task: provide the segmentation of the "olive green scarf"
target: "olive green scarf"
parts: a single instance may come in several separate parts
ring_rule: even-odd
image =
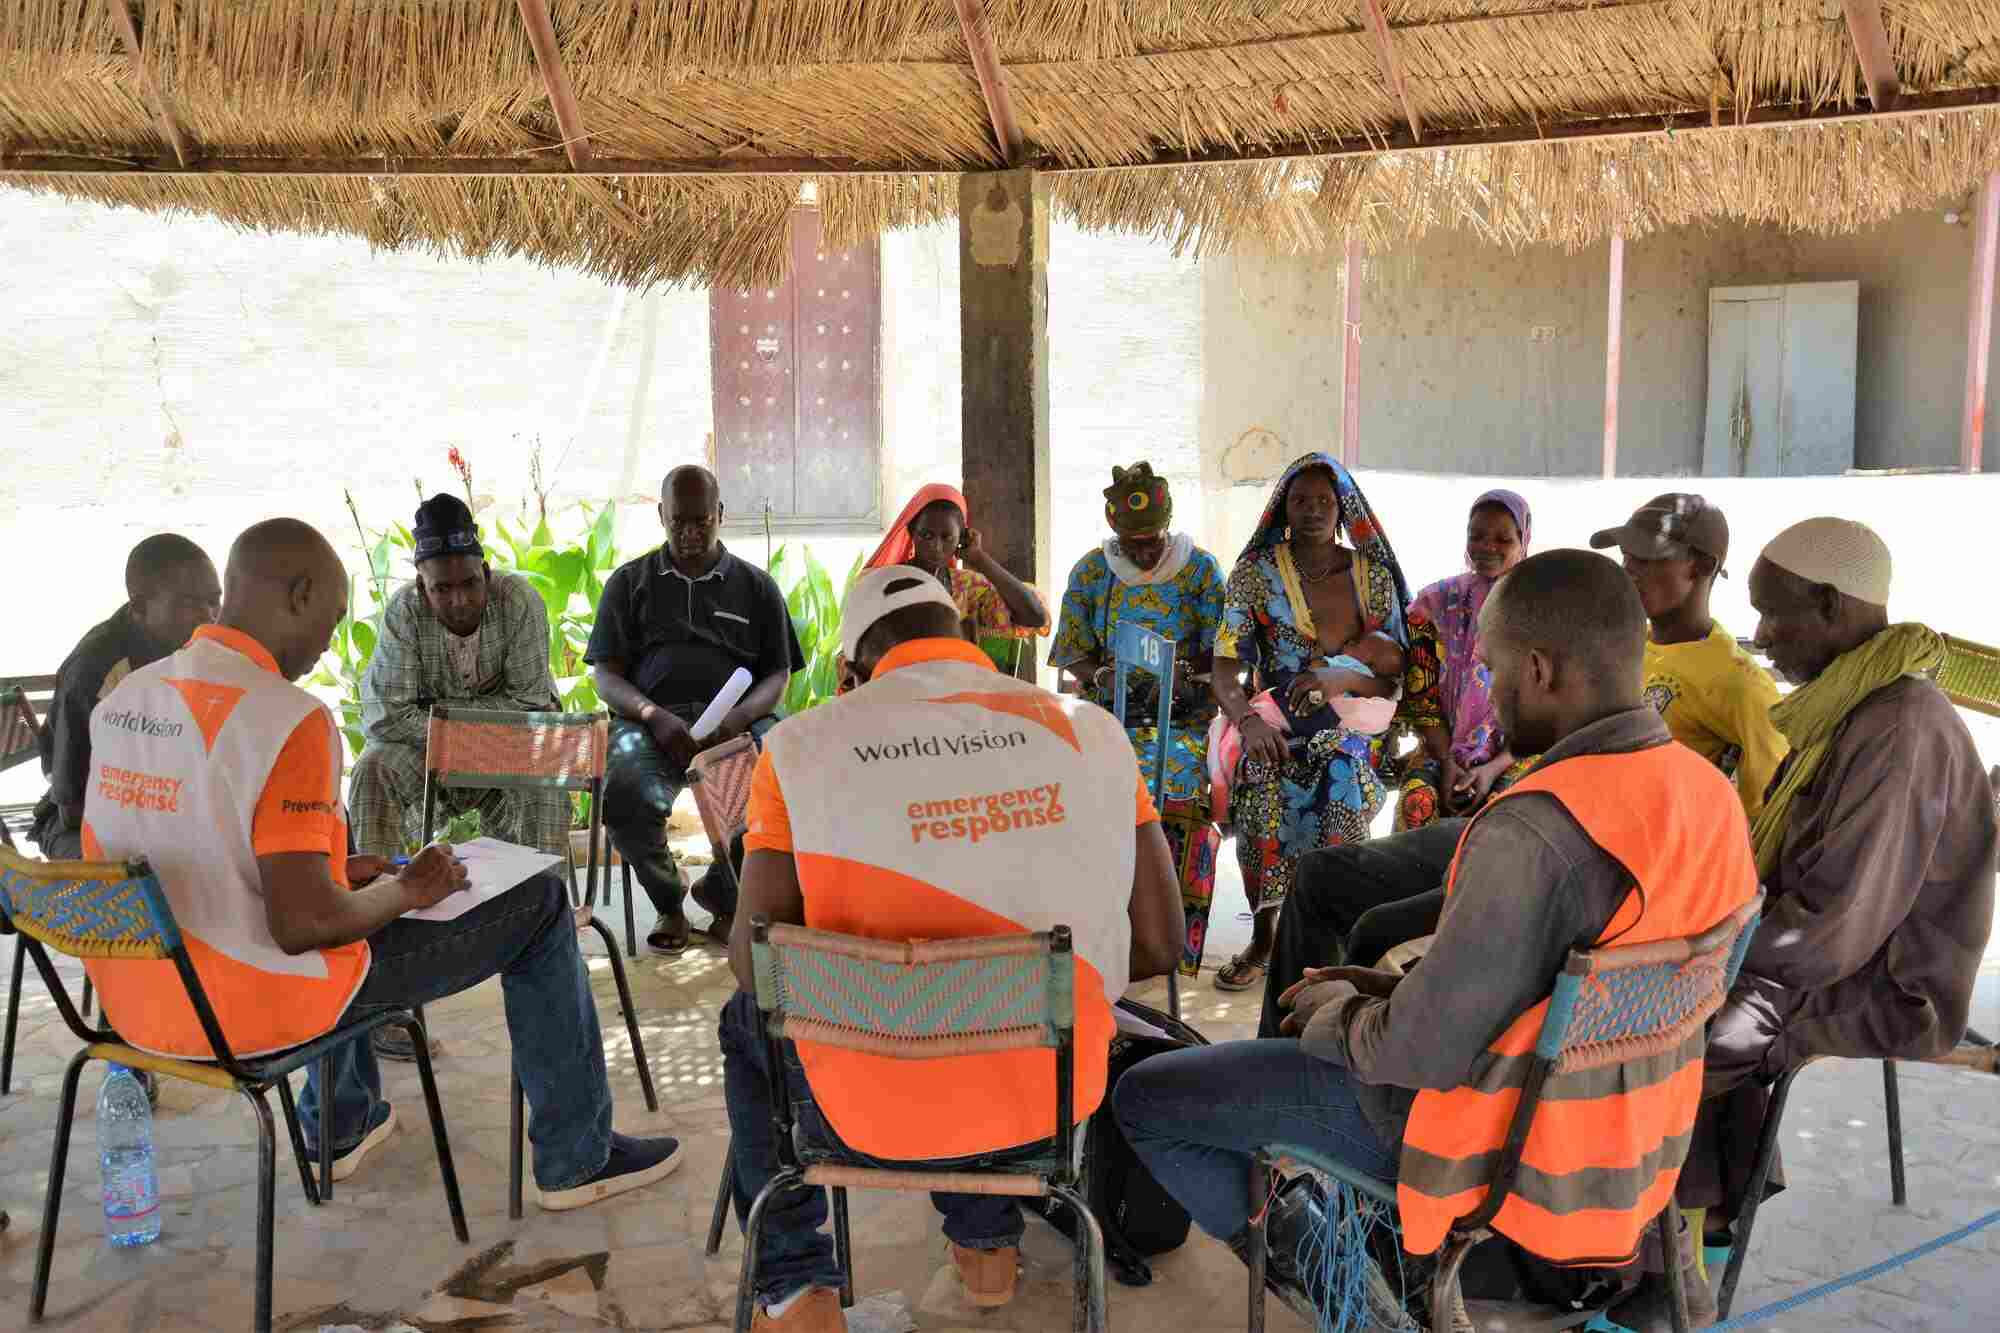
[[[1791,752],[1751,829],[1759,874],[1767,879],[1775,869],[1784,845],[1792,799],[1813,780],[1842,721],[1871,694],[1908,674],[1933,672],[1944,659],[1943,637],[1922,624],[1906,623],[1889,627],[1838,658],[1817,678],[1794,691],[1771,709],[1772,724],[1790,741]]]

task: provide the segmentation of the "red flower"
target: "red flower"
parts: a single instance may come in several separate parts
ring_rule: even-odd
[[[463,482],[470,484],[470,470],[469,466],[456,446],[448,448],[448,461],[451,466],[458,474]]]

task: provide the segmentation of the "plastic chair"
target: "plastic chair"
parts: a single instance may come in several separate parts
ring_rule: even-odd
[[[1105,1329],[1104,1247],[1101,1231],[1077,1187],[1074,1119],[1074,956],[1067,926],[1040,933],[906,943],[858,938],[754,919],[752,939],[761,1034],[765,1044],[781,1168],[755,1199],[748,1214],[734,1328],[744,1333],[751,1327],[762,1221],[770,1201],[791,1188],[831,1188],[836,1255],[843,1271],[842,1305],[854,1304],[846,1189],[938,1190],[1063,1200],[1079,1220],[1074,1330]],[[1054,1050],[1056,1071],[1056,1130],[1047,1158],[988,1170],[887,1169],[855,1162],[836,1151],[796,1145],[781,1042],[785,1037],[900,1059],[931,1060],[1036,1047]]]
[[[410,1033],[454,1231],[462,1244],[469,1236],[421,1019],[410,1009],[396,1007],[344,1022],[320,1038],[273,1055],[245,1060],[234,1056],[190,956],[163,889],[147,862],[33,861],[0,848],[0,911],[35,961],[73,1035],[84,1045],[67,1067],[59,1109],[30,1307],[31,1320],[39,1322],[44,1312],[80,1074],[90,1060],[104,1060],[209,1087],[242,1092],[256,1113],[259,1133],[258,1224],[254,1328],[263,1333],[271,1328],[275,1159],[275,1133],[266,1093],[276,1088],[305,1193],[316,1206],[331,1197],[331,1136],[321,1134],[317,1181],[308,1160],[288,1075],[324,1058],[333,1049],[391,1024]],[[124,1044],[110,1026],[86,1027],[56,975],[46,949],[83,959],[171,961],[217,1058],[206,1062],[155,1055]]]
[[[625,969],[612,931],[590,909],[591,895],[598,882],[605,761],[609,749],[606,714],[543,713],[474,709],[438,704],[432,706],[428,731],[423,829],[435,830],[436,794],[440,788],[551,788],[588,793],[592,804],[589,848],[581,906],[571,899],[578,926],[595,930],[606,945],[647,1109],[657,1112],[658,1102]],[[510,1078],[511,1121],[509,1217],[518,1221],[523,1215],[524,1092],[517,1078]]]
[[[1112,635],[1114,674],[1113,713],[1122,728],[1127,722],[1128,675],[1134,668],[1145,670],[1159,682],[1156,752],[1152,773],[1146,777],[1155,805],[1163,800],[1172,732],[1172,705],[1177,653],[1177,644],[1131,621],[1116,624]],[[1173,1019],[1181,1019],[1178,958],[1168,973],[1168,1010]]]
[[[1490,1225],[1511,1194],[1534,1118],[1550,1078],[1627,1063],[1676,1048],[1701,1030],[1725,1000],[1753,935],[1763,900],[1762,893],[1700,936],[1571,952],[1550,997],[1533,1058],[1482,1203],[1454,1222],[1443,1245],[1429,1298],[1434,1332],[1449,1333],[1460,1270],[1472,1247],[1493,1235]],[[1392,1217],[1396,1209],[1396,1187],[1302,1144],[1273,1144],[1256,1154],[1261,1179],[1281,1158],[1301,1162],[1359,1193]],[[1656,1221],[1671,1294],[1671,1320],[1676,1333],[1690,1328],[1679,1257],[1680,1221],[1671,1195]],[[1263,1333],[1268,1208],[1251,1220],[1248,1329]]]

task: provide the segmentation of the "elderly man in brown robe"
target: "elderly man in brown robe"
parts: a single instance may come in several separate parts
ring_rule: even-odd
[[[1735,989],[1710,1029],[1704,1104],[1677,1192],[1683,1208],[1703,1209],[1709,1255],[1730,1244],[1728,1229],[1747,1192],[1770,1082],[1811,1056],[1924,1059],[1950,1052],[1966,1031],[1974,983],[1994,916],[1996,845],[2000,845],[1993,795],[1971,735],[1946,696],[1925,676],[1942,662],[1943,641],[1922,624],[1889,624],[1890,553],[1876,533],[1856,521],[1815,517],[1787,529],[1765,547],[1748,580],[1760,648],[1797,689],[1771,711],[1791,747],[1751,831],[1768,903]],[[1646,1289],[1611,1317],[1628,1329],[1668,1328],[1661,1292]]]

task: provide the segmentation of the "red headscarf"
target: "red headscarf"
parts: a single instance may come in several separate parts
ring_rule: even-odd
[[[964,525],[969,526],[968,506],[959,488],[940,483],[933,483],[920,488],[897,517],[874,554],[867,560],[865,568],[873,569],[891,565],[911,564],[916,544],[908,531],[919,514],[933,504],[944,502],[956,508]]]

